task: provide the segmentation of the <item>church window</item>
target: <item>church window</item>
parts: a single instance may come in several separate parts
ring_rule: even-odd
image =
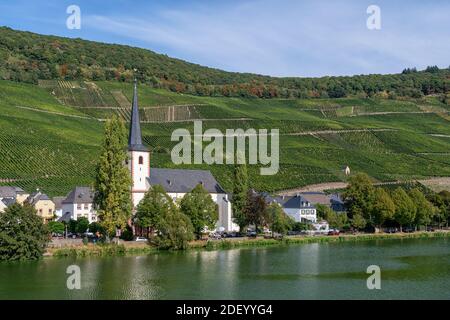
[[[142,165],[143,163],[143,158],[141,155],[139,158],[139,164]]]

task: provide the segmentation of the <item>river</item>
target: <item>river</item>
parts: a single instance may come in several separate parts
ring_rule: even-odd
[[[450,299],[450,238],[436,239],[409,239],[297,245],[212,251],[165,252],[143,256],[71,259],[67,258],[49,258],[36,262],[0,263],[0,299],[414,299]],[[378,265],[381,270],[381,290],[367,290],[366,280],[370,276],[366,271],[369,265]],[[66,282],[69,275],[65,272],[70,265],[80,266],[81,290],[68,290]]]

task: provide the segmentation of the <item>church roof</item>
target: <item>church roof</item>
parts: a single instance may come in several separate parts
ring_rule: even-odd
[[[139,113],[137,89],[137,82],[135,79],[134,85],[134,89],[132,106],[132,110],[130,126],[129,134],[128,149],[130,151],[148,151],[148,149],[143,145],[142,140],[140,124]]]
[[[209,170],[195,170],[173,169],[152,168],[150,172],[150,177],[148,179],[150,185],[160,185],[164,188],[166,192],[179,193],[187,193],[191,191],[199,184],[201,183],[206,190],[210,193],[226,193],[219,184]]]

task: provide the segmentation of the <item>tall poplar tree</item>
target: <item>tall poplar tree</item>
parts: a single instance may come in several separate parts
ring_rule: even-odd
[[[248,176],[246,164],[237,164],[234,168],[234,180],[232,201],[233,209],[233,215],[234,221],[240,228],[240,232],[242,233],[247,225],[248,219],[246,218],[245,209],[247,202],[247,197],[249,189],[248,180]]]
[[[96,170],[95,186],[95,196],[94,200],[98,213],[101,225],[105,229],[109,236],[114,236],[117,229],[124,229],[129,221],[132,212],[131,193],[131,178],[126,163],[128,156],[126,149],[127,142],[125,124],[115,115],[105,123],[104,138],[101,152]]]

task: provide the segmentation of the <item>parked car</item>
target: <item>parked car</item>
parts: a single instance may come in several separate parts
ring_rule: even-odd
[[[213,233],[210,233],[208,238],[211,240],[219,240],[223,237],[221,235],[215,232],[211,232]]]
[[[392,228],[388,228],[384,231],[387,233],[391,233],[389,234],[393,233],[397,233],[398,232],[397,228],[394,228],[390,227]]]
[[[232,238],[239,237],[239,234],[235,232],[226,232],[222,234],[222,237],[225,238]]]
[[[427,233],[428,232],[434,232],[435,230],[433,227],[429,226],[426,228]]]
[[[257,236],[257,233],[254,231],[251,231],[247,232],[247,237],[254,238],[258,237]]]
[[[336,229],[330,229],[328,233],[329,236],[338,236],[340,233],[340,231]]]
[[[148,240],[147,238],[138,236],[138,237],[135,238],[135,242],[147,242]]]
[[[415,229],[411,227],[406,227],[405,229],[404,227],[402,231],[405,233],[411,233],[415,231]]]

